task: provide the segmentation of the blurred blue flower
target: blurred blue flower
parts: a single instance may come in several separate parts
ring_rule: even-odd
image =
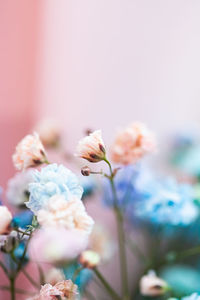
[[[169,180],[159,181],[150,187],[148,195],[146,192],[144,199],[136,204],[134,208],[134,214],[141,219],[142,219],[158,224],[163,224],[177,226],[185,226],[189,225],[197,219],[198,213],[198,207],[194,203],[194,192],[191,186],[184,184],[178,184],[174,179],[167,179]]]
[[[21,260],[24,254],[25,246],[26,248],[26,243],[25,241],[21,241],[17,247],[16,247],[14,251],[14,255],[17,260]],[[23,259],[23,264],[26,264],[27,263],[29,259],[28,258],[28,254],[26,251],[26,254]]]
[[[39,210],[45,206],[49,199],[51,197],[57,194],[63,195],[67,201],[71,194],[80,198],[82,197],[83,190],[76,175],[71,171],[62,165],[51,164],[43,168],[42,168],[40,172],[36,170],[33,175],[34,182],[29,184],[29,189],[30,195],[29,202],[26,202],[27,207],[31,209],[35,214]]]
[[[13,217],[11,225],[14,227],[19,227],[25,229],[26,229],[27,226],[32,224],[33,215],[32,211],[31,211],[27,209],[25,210],[24,210],[19,213],[18,213]]]
[[[126,209],[127,205],[131,204],[136,201],[143,199],[143,195],[145,192],[144,187],[144,183],[150,184],[152,179],[152,174],[140,164],[134,166],[130,165],[123,168],[118,171],[114,179],[114,181],[117,193],[117,205],[122,209]],[[111,207],[114,205],[114,200],[110,183],[106,178],[104,181],[103,202],[106,206]]]
[[[91,280],[93,276],[93,271],[92,271],[89,269],[82,269],[74,282],[79,288],[79,291],[82,292],[83,292],[87,285]],[[76,262],[69,264],[64,268],[63,267],[63,271],[64,273],[66,278],[69,279],[73,280],[73,279],[75,272],[81,265]]]

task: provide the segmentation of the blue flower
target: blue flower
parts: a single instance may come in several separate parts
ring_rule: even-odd
[[[178,184],[173,178],[168,180],[161,181],[152,185],[148,195],[146,193],[143,200],[137,203],[134,208],[134,212],[136,216],[140,218],[157,224],[179,226],[185,226],[189,225],[197,219],[198,213],[198,209],[193,200],[194,198],[194,192],[191,186],[184,184]]]
[[[62,165],[52,164],[46,167],[42,168],[40,172],[36,170],[33,175],[34,182],[29,184],[29,189],[30,195],[29,202],[26,203],[27,207],[31,209],[35,213],[46,205],[50,197],[60,194],[64,196],[67,201],[71,195],[78,197],[80,199],[82,195],[83,190],[76,175],[71,171]]]
[[[116,175],[114,179],[117,195],[117,205],[122,209],[126,209],[127,205],[132,204],[137,201],[143,199],[144,187],[141,193],[141,186],[145,186],[142,184],[145,182],[151,183],[152,176],[150,172],[141,165],[134,165],[136,166],[129,165],[119,170]],[[111,207],[114,205],[114,200],[112,191],[109,180],[105,179],[104,188],[103,198],[103,202],[106,206]]]

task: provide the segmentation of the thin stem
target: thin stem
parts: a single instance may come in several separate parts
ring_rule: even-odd
[[[0,261],[0,266],[6,275],[7,276],[9,276],[9,274],[7,269],[5,265]]]
[[[11,300],[15,300],[15,277],[10,277],[10,286]]]
[[[112,298],[112,299],[117,300],[121,300],[121,299],[118,295],[113,289],[107,281],[103,276],[98,270],[99,269],[95,268],[92,270],[94,271],[96,275],[99,279],[105,288]]]
[[[110,175],[108,178],[110,182],[113,194],[114,200],[114,209],[117,226],[118,239],[119,251],[119,255],[120,263],[122,288],[123,298],[125,299],[129,299],[128,277],[127,266],[126,256],[125,241],[125,236],[123,222],[123,216],[119,208],[118,207],[118,202],[116,190],[114,183],[114,179],[113,181],[114,176],[110,162],[105,158],[104,161],[108,164],[110,171]]]

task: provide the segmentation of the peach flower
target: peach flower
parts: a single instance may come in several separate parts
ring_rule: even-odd
[[[32,134],[34,135],[28,135],[24,137],[16,147],[16,151],[13,155],[13,162],[17,170],[23,170],[27,168],[37,166],[40,164],[44,163],[46,160],[46,155],[45,150],[43,146],[37,133]]]
[[[26,299],[29,300],[55,300],[59,298],[59,299],[64,300],[66,299],[75,300],[77,299],[77,286],[70,280],[64,280],[60,282],[53,286],[50,284],[45,284],[45,285],[41,287],[40,294],[33,297]]]
[[[40,139],[45,147],[54,147],[58,145],[60,138],[60,129],[58,125],[54,120],[50,120],[46,119],[37,124],[36,129],[36,131],[39,135]]]
[[[105,147],[102,138],[101,130],[97,130],[92,133],[90,133],[90,134],[79,141],[76,151],[76,156],[83,158],[91,162],[95,163],[100,161],[104,159],[105,157]]]
[[[0,206],[0,234],[3,234],[8,232],[8,229],[10,224],[12,220],[12,215],[11,213],[6,206]]]
[[[51,284],[51,285],[55,285],[56,283],[65,279],[65,276],[62,270],[57,268],[51,268],[50,271],[49,269],[45,275],[45,282]]]
[[[77,229],[82,231],[87,234],[91,233],[94,222],[92,218],[86,213],[85,207],[82,201],[75,197],[71,197],[67,202],[63,195],[56,195],[51,197],[46,207],[38,211],[37,218],[40,225],[45,226],[61,226],[67,229]]]
[[[156,275],[154,271],[149,271],[149,273],[148,274],[143,276],[140,281],[140,293],[144,296],[159,296],[165,293],[167,289],[168,286],[166,282],[158,277]]]
[[[156,142],[154,134],[142,123],[138,122],[132,124],[120,132],[118,134],[111,149],[111,155],[113,162],[121,164],[126,165],[133,163],[135,163],[145,155],[152,152],[156,150]]]

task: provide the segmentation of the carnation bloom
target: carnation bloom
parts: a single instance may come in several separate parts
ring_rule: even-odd
[[[148,274],[143,276],[140,281],[140,293],[144,296],[154,296],[152,297],[163,295],[166,291],[168,286],[166,282],[158,277],[156,275],[154,271],[150,271]]]
[[[17,170],[24,170],[27,168],[37,166],[45,162],[46,160],[46,155],[45,150],[41,142],[38,134],[34,133],[33,135],[28,135],[24,137],[16,147],[16,150],[12,158],[13,158],[13,162]]]
[[[70,230],[66,230],[65,228],[61,227],[45,227],[35,231],[29,243],[28,252],[31,260],[37,262],[51,263],[57,265],[70,261],[76,258],[81,252],[85,250],[88,244],[88,236],[83,231],[74,229]]]
[[[43,226],[62,226],[68,229],[76,229],[84,231],[86,233],[90,233],[92,229],[94,222],[92,218],[88,215],[85,209],[83,202],[76,197],[72,197],[66,202],[64,195],[56,195],[49,199],[47,206],[45,208],[38,211],[37,216],[38,222]]]
[[[137,122],[132,124],[120,132],[119,132],[112,146],[111,151],[111,155],[113,162],[125,165],[135,163],[145,155],[152,152],[156,150],[156,143],[154,134],[142,123]]]
[[[56,283],[65,279],[65,276],[62,270],[57,268],[51,268],[50,271],[49,269],[45,275],[45,282],[51,284],[51,285],[55,285]]]
[[[36,129],[42,142],[44,146],[49,147],[55,147],[58,143],[60,139],[60,129],[56,122],[52,120],[44,120],[37,124]]]
[[[28,185],[32,180],[33,182],[32,172],[34,171],[30,170],[26,170],[26,171],[15,174],[15,176],[10,179],[9,179],[7,187],[6,195],[9,202],[13,205],[18,207],[24,205],[24,202],[28,200],[29,196]]]
[[[12,220],[12,215],[11,213],[6,206],[0,206],[0,234],[3,234],[8,232],[8,229],[10,224]]]
[[[95,163],[100,161],[104,159],[105,157],[105,152],[106,154],[104,143],[102,139],[101,130],[97,130],[92,133],[90,133],[90,134],[79,141],[76,151],[76,156],[83,158],[91,162]]]
[[[42,209],[47,205],[50,198],[55,195],[63,195],[66,201],[72,197],[70,196],[75,196],[80,199],[82,195],[83,190],[76,175],[71,171],[62,165],[52,164],[42,168],[40,172],[36,170],[33,173],[33,182],[29,184],[29,189],[30,195],[29,202],[26,203],[27,207],[31,209],[35,214],[41,209]]]
[[[59,282],[56,284],[54,286],[50,284],[46,284],[43,286],[41,288],[39,295],[26,299],[28,300],[54,300],[58,299],[65,300],[65,299],[76,300],[77,298],[77,286],[70,280],[62,280],[64,281]]]

